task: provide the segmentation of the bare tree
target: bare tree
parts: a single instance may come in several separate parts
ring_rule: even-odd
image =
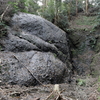
[[[88,14],[88,0],[86,0],[86,8],[85,13]]]
[[[78,0],[76,0],[76,16],[78,13]]]
[[[47,7],[47,0],[42,0],[43,6],[44,8]]]

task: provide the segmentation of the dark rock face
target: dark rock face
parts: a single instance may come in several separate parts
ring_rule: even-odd
[[[0,40],[0,45],[2,45],[2,50],[5,50],[1,52],[0,53],[0,73],[1,79],[2,81],[14,84],[27,85],[27,86],[31,85],[35,85],[39,83],[37,80],[37,79],[43,83],[59,83],[63,82],[64,77],[68,75],[67,70],[68,64],[66,66],[66,61],[69,62],[68,61],[70,57],[68,43],[68,38],[66,37],[66,33],[48,21],[38,16],[30,14],[20,13],[15,15],[14,16],[11,21],[11,25],[8,30],[8,36]]]

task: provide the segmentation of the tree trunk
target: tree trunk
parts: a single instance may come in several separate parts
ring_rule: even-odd
[[[78,13],[78,0],[76,0],[76,17]]]
[[[43,0],[42,2],[43,4],[44,9],[47,5],[47,0]]]
[[[62,4],[61,0],[55,0],[55,22],[54,23],[56,26],[59,19],[59,13],[61,10],[61,4]]]
[[[86,12],[84,13],[88,14],[88,0],[86,0]]]

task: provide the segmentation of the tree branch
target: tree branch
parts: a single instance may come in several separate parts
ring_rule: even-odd
[[[1,22],[3,18],[8,9],[10,5],[8,5],[4,11],[1,16]]]

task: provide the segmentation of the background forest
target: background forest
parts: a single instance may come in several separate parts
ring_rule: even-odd
[[[69,25],[69,21],[75,18],[73,17],[76,16],[77,16],[79,12],[80,13],[88,15],[90,15],[88,14],[92,15],[91,13],[95,14],[93,15],[98,15],[97,21],[98,20],[100,20],[99,17],[100,19],[100,1],[98,0],[5,0],[7,1],[0,0],[0,9],[1,21],[3,16],[7,17],[3,19],[6,21],[9,21],[9,17],[6,16],[11,16],[14,14],[12,13],[20,12],[24,12],[34,14],[41,16],[50,21],[62,29],[66,31],[68,30]],[[5,11],[6,10],[8,11]]]

